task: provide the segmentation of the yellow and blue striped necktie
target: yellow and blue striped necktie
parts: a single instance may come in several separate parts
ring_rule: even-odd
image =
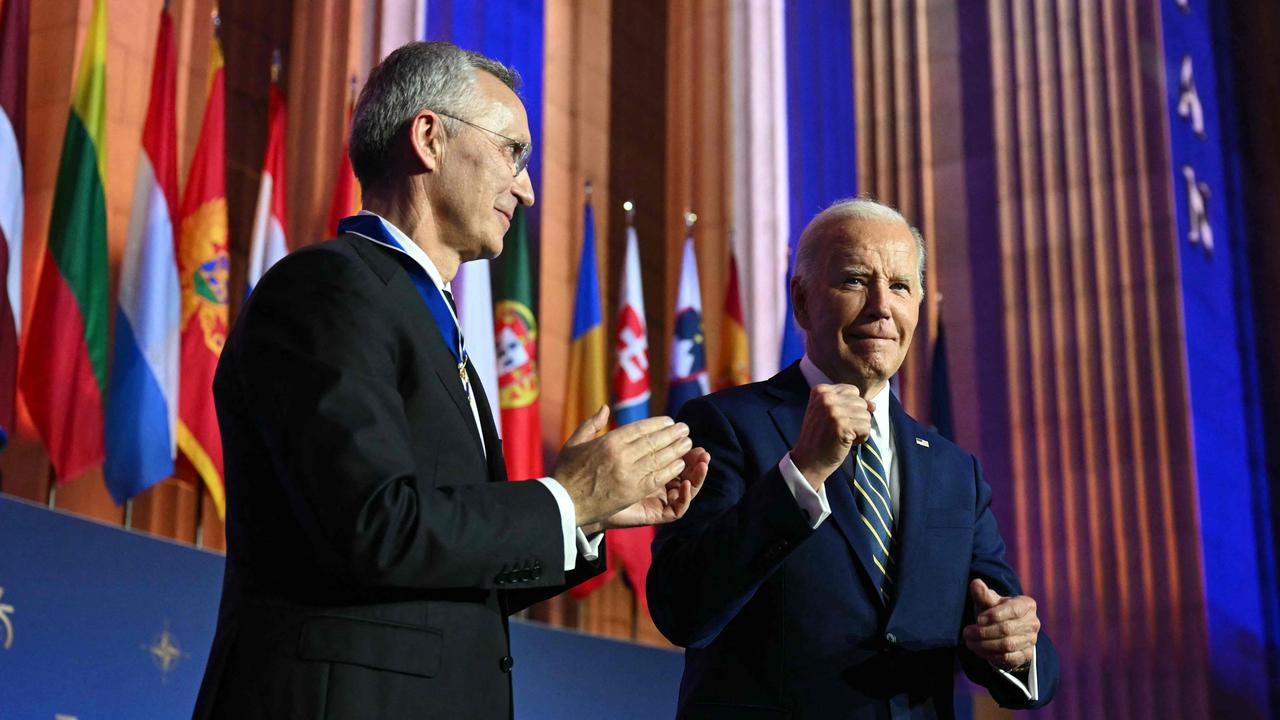
[[[867,537],[872,559],[879,571],[878,586],[886,603],[891,599],[894,539],[893,534],[894,522],[891,509],[888,476],[879,450],[872,439],[868,438],[855,452],[855,472],[853,478],[855,499]]]

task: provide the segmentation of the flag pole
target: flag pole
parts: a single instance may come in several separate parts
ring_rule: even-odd
[[[282,70],[282,60],[280,48],[275,48],[273,51],[270,72],[270,80],[272,84],[278,85],[280,81],[280,77]]]
[[[634,201],[628,200],[623,203],[623,207],[625,214],[625,220],[627,227],[634,227],[635,209]]]
[[[124,507],[124,514],[123,527],[126,529],[132,529],[133,502],[132,498],[126,500]]]
[[[196,485],[197,492],[196,505],[196,525],[194,543],[196,547],[203,547],[203,511],[204,497],[206,489],[202,480],[197,476]]]

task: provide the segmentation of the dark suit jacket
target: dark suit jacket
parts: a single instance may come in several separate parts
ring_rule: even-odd
[[[244,306],[226,344],[213,382],[226,464],[228,558],[217,630],[196,709],[197,718],[506,718],[512,713],[507,615],[604,569],[581,558],[568,578],[563,571],[563,537],[553,496],[537,482],[507,483],[500,444],[480,384],[473,380],[488,453],[487,460],[452,357],[396,252],[350,234],[288,255],[266,274]]]
[[[989,507],[991,493],[973,456],[909,418],[894,398],[890,408],[902,494],[895,535],[899,542],[892,605],[884,607],[859,554],[866,539],[845,470],[825,482],[833,515],[812,530],[776,466],[797,439],[810,391],[797,363],[765,382],[724,391],[686,404],[680,418],[690,425],[693,441],[711,452],[711,470],[700,495],[683,519],[658,531],[647,585],[652,615],[659,629],[673,642],[687,648],[679,701],[679,718],[945,718],[953,715],[953,674],[957,656],[968,674],[1007,707],[1030,707],[1019,689],[965,649],[959,633],[973,616],[967,581],[978,576],[1003,595],[1021,594],[1018,578],[1004,559],[1004,545]],[[1057,685],[1057,658],[1049,638],[1042,632],[1037,645],[1039,705],[1051,699]]]

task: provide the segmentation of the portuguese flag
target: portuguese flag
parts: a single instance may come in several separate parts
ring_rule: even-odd
[[[214,373],[229,325],[227,215],[224,154],[224,87],[223,56],[217,38],[211,44],[210,89],[195,157],[192,162],[181,206],[178,262],[181,293],[181,371],[178,420],[178,447],[206,484],[220,517],[225,517],[222,448],[212,391]]]
[[[526,208],[521,205],[516,208],[511,226],[503,243],[507,259],[503,271],[502,285],[494,315],[499,383],[499,399],[503,432],[503,448],[508,478],[519,480],[542,477],[544,472],[540,437],[539,402],[540,389],[537,362],[537,324],[533,309],[533,298]]]
[[[105,58],[107,43],[104,0],[96,0],[82,54],[56,183],[46,251],[38,280],[30,324],[26,335],[18,383],[30,414],[48,452],[59,482],[68,480],[100,464],[104,453],[104,391],[107,376],[108,294],[105,188]]]

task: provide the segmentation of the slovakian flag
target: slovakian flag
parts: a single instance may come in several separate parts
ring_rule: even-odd
[[[708,392],[708,383],[703,325],[702,321],[700,288],[691,228],[684,245],[673,327],[670,379],[667,408],[667,414],[676,418],[684,403]]]
[[[22,149],[25,132],[25,118],[28,53],[29,0],[6,0],[0,10],[0,279],[5,285],[0,290],[0,439],[12,433],[15,409],[19,330],[21,318],[22,251],[24,219],[24,177]]]
[[[172,214],[177,202],[176,67],[172,17],[162,9],[154,61],[149,104],[143,132],[126,245],[121,266],[112,363],[107,407],[106,456],[103,471],[107,487],[116,503],[122,503],[174,473],[177,428],[181,293],[176,260]]]
[[[616,427],[649,417],[650,377],[647,333],[637,236],[633,224],[628,223],[626,234],[627,238],[619,300],[615,346],[615,363],[612,382],[613,400],[612,421]],[[650,547],[654,537],[654,527],[647,526],[610,531],[607,547],[611,566],[620,567],[627,582],[635,593],[641,606],[647,610],[645,581],[651,562]]]
[[[498,387],[504,457],[509,478],[519,480],[542,477],[544,470],[539,413],[540,386],[537,359],[538,326],[533,310],[534,298],[527,227],[528,223],[526,207],[518,205],[504,242],[504,253],[507,259],[504,267],[500,296],[495,308],[494,328],[497,361]]]
[[[284,98],[274,79],[269,88],[268,141],[264,159],[249,252],[246,280],[246,296],[251,293],[262,275],[288,252],[286,227],[284,146],[286,127],[286,114]]]
[[[354,175],[349,155],[349,133],[354,104],[354,98],[348,107],[346,128],[341,157],[339,161],[326,229],[326,233],[336,233],[338,224],[344,218],[358,213],[361,208],[361,195],[359,185]],[[356,78],[352,78],[353,96]]]
[[[225,516],[222,449],[212,391],[213,374],[226,338],[229,322],[227,216],[224,156],[224,63],[219,40],[211,42],[210,87],[199,139],[182,200],[178,265],[182,297],[181,320],[181,375],[178,432],[178,446],[206,485],[220,518]]]
[[[721,369],[716,378],[716,390],[747,384],[751,381],[749,349],[742,309],[739,287],[739,276],[735,253],[731,249],[728,280],[725,297],[724,314],[721,336]]]
[[[650,378],[646,315],[645,315],[637,236],[634,226],[629,223],[626,230],[627,238],[617,318],[617,333],[615,341],[615,363],[612,386],[613,394],[613,408],[612,419],[616,427],[649,417]]]
[[[107,44],[105,0],[96,0],[83,49],[54,192],[48,239],[20,365],[19,385],[33,422],[47,449],[59,483],[100,465],[103,457],[104,397],[107,378],[108,294],[105,189],[106,148],[105,61]]]

